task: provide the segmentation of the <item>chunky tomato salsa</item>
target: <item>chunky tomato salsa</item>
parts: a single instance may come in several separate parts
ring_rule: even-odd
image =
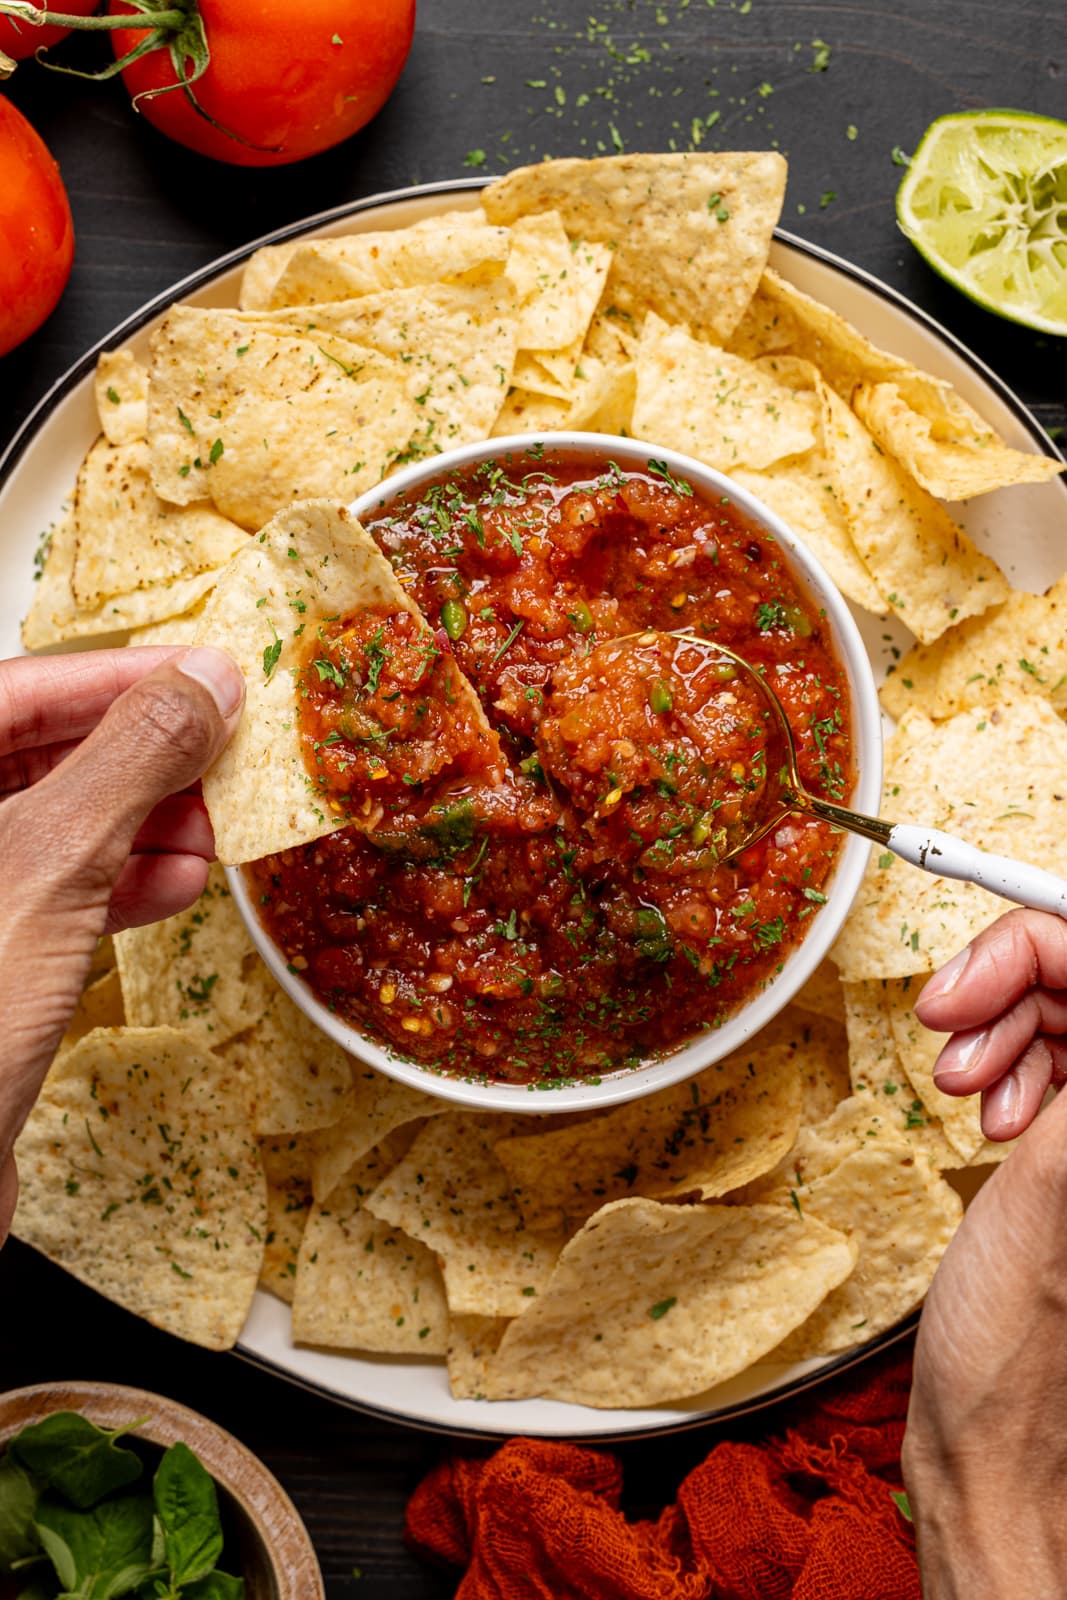
[[[392,802],[376,830],[347,829],[252,866],[265,923],[293,966],[330,1007],[398,1053],[447,1073],[550,1086],[644,1062],[719,1024],[775,975],[824,898],[839,842],[824,823],[791,816],[759,842],[731,856],[733,832],[761,804],[775,766],[758,689],[713,651],[667,636],[681,629],[738,651],[772,681],[794,727],[802,778],[815,794],[844,799],[851,777],[847,684],[823,618],[791,576],[774,541],[724,499],[706,499],[653,460],[645,471],[624,471],[608,461],[601,472],[544,452],[484,465],[425,487],[368,524],[399,578],[477,693],[502,746],[503,776],[433,766],[432,739],[413,766],[404,745],[419,738],[418,683],[387,618],[380,639],[340,618],[327,650],[348,650],[347,681],[361,652],[386,652],[371,695],[360,691],[355,722],[342,694],[307,696],[301,714],[311,778],[322,786],[334,781],[328,753],[343,744],[371,785],[375,759],[390,767]],[[354,774],[348,756],[335,780],[350,790]]]
[[[313,792],[338,814],[374,829],[393,817],[405,818],[444,779],[480,774],[493,781],[500,777],[499,746],[471,715],[447,638],[430,632],[408,610],[391,613],[380,604],[325,622],[309,639],[298,683],[301,742]]]

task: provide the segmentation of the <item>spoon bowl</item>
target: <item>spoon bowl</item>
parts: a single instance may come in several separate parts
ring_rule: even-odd
[[[823,821],[876,842],[887,844],[892,825],[814,795],[805,786],[800,774],[795,736],[784,706],[762,672],[741,655],[728,647],[684,630],[670,632],[667,636],[687,643],[726,662],[758,690],[767,709],[780,748],[776,753],[780,758],[777,768],[768,763],[769,780],[761,795],[761,803],[739,819],[729,830],[725,849],[719,853],[722,860],[730,859],[761,840],[791,814],[801,814]]]
[[[914,866],[935,875],[969,881],[1015,903],[1067,917],[1067,882],[1033,865],[983,851],[942,830],[868,816],[812,794],[801,780],[794,734],[782,702],[758,668],[730,648],[683,630],[662,635],[685,642],[726,661],[760,692],[781,747],[775,781],[767,783],[759,804],[740,816],[728,831],[719,861],[729,860],[762,839],[791,814],[806,815],[877,843]],[[657,635],[639,635],[644,640]]]

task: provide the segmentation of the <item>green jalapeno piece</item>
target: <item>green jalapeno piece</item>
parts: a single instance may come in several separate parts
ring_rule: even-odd
[[[465,632],[468,624],[468,613],[466,607],[461,601],[454,599],[449,599],[442,604],[440,612],[441,622],[449,638],[454,641],[459,640]]]

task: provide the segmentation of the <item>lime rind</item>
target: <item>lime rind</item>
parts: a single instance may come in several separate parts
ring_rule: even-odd
[[[897,196],[897,217],[902,230],[934,269],[979,304],[1001,316],[1053,334],[1067,335],[1067,123],[1019,111],[992,110],[954,114],[938,119],[926,130]]]

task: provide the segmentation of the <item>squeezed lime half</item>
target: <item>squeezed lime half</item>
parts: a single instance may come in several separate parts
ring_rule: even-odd
[[[1001,316],[1052,334],[1067,335],[1067,122],[1015,110],[997,109],[947,115],[934,121],[925,132],[897,194],[896,208],[899,226],[932,267],[974,301]]]

